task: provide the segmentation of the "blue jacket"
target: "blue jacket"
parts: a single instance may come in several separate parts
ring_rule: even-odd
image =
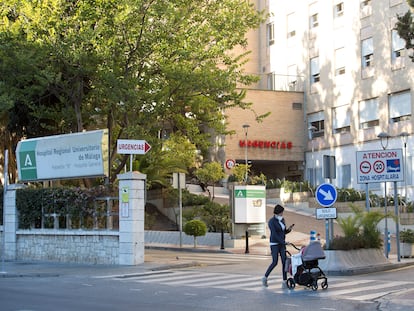
[[[285,235],[291,231],[292,230],[288,229],[286,225],[285,226],[285,230],[283,230],[277,218],[273,216],[273,217],[269,219],[268,224],[268,225],[270,232],[270,243],[277,243],[282,245],[286,245],[285,239]],[[281,221],[285,224],[284,219]]]

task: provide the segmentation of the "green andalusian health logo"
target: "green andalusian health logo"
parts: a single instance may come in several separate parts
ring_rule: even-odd
[[[37,174],[36,157],[35,152],[36,146],[36,142],[28,142],[23,143],[19,151],[20,176],[20,180],[33,180],[37,179]]]

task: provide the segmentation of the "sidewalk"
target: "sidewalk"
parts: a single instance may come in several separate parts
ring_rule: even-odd
[[[101,265],[60,263],[46,262],[0,262],[0,277],[57,277],[63,275],[103,275],[141,273],[148,271],[163,270],[188,267],[188,263],[183,263],[174,259],[182,252],[234,253],[235,254],[258,255],[270,256],[270,250],[268,242],[268,238],[264,239],[257,239],[249,238],[249,244],[244,243],[242,247],[232,248],[220,249],[220,245],[212,246],[198,245],[196,249],[191,245],[183,245],[181,248],[178,244],[145,243],[145,261],[142,265],[133,266]],[[299,246],[309,244],[309,233],[305,233],[311,229],[321,233],[323,237],[325,222],[309,216],[314,216],[314,210],[309,208],[293,208],[285,207],[285,217],[288,223],[295,223],[294,230],[287,237],[287,241]],[[334,270],[324,269],[324,272],[329,275],[347,275],[360,274],[383,271],[414,265],[414,258],[401,258],[399,262],[394,250],[392,250],[386,263],[376,263],[364,262],[363,265],[355,266],[348,262],[339,269]],[[173,253],[168,257],[151,257],[151,249],[171,251]],[[288,250],[293,254],[298,251],[288,246]],[[268,203],[268,210],[272,210],[273,202]]]

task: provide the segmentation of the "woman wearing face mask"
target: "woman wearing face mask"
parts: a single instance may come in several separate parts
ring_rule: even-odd
[[[272,262],[269,266],[262,280],[263,286],[268,287],[268,278],[273,269],[277,266],[279,254],[281,259],[282,265],[283,280],[282,287],[286,288],[287,271],[285,271],[286,251],[286,246],[285,235],[290,232],[291,232],[293,225],[288,228],[287,229],[283,215],[284,208],[279,204],[274,207],[274,216],[268,220],[268,226],[270,230],[270,245],[272,257]]]

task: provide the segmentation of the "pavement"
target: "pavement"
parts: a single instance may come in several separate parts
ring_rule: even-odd
[[[162,244],[157,243],[145,244],[145,259],[143,264],[132,266],[110,265],[77,264],[71,263],[39,262],[4,261],[0,259],[0,277],[35,277],[43,276],[56,277],[69,274],[78,275],[103,275],[141,273],[149,271],[164,270],[175,268],[184,268],[195,264],[190,262],[184,263],[176,259],[180,252],[232,253],[237,254],[266,255],[270,257],[270,251],[268,239],[258,239],[249,238],[249,244],[245,243],[241,246],[232,248],[220,249],[220,246],[212,246],[198,245],[196,249],[191,245]],[[311,209],[289,208],[286,206],[284,216],[288,225],[295,223],[294,231],[287,236],[287,241],[299,246],[309,244],[309,230],[314,230],[324,234],[325,226],[325,222],[310,216],[315,212]],[[410,266],[414,266],[414,258],[402,258],[398,259],[395,251],[395,247],[392,247],[388,259],[384,258],[384,262],[375,263],[367,261],[358,265],[346,264],[337,271],[331,271],[323,270],[328,275],[349,275],[362,274],[390,270]],[[166,251],[166,255],[160,256],[152,252],[153,250]],[[334,233],[340,233],[340,229],[338,225],[334,223]],[[297,252],[294,248],[288,248],[292,254]],[[272,211],[272,204],[269,204],[268,210]]]

